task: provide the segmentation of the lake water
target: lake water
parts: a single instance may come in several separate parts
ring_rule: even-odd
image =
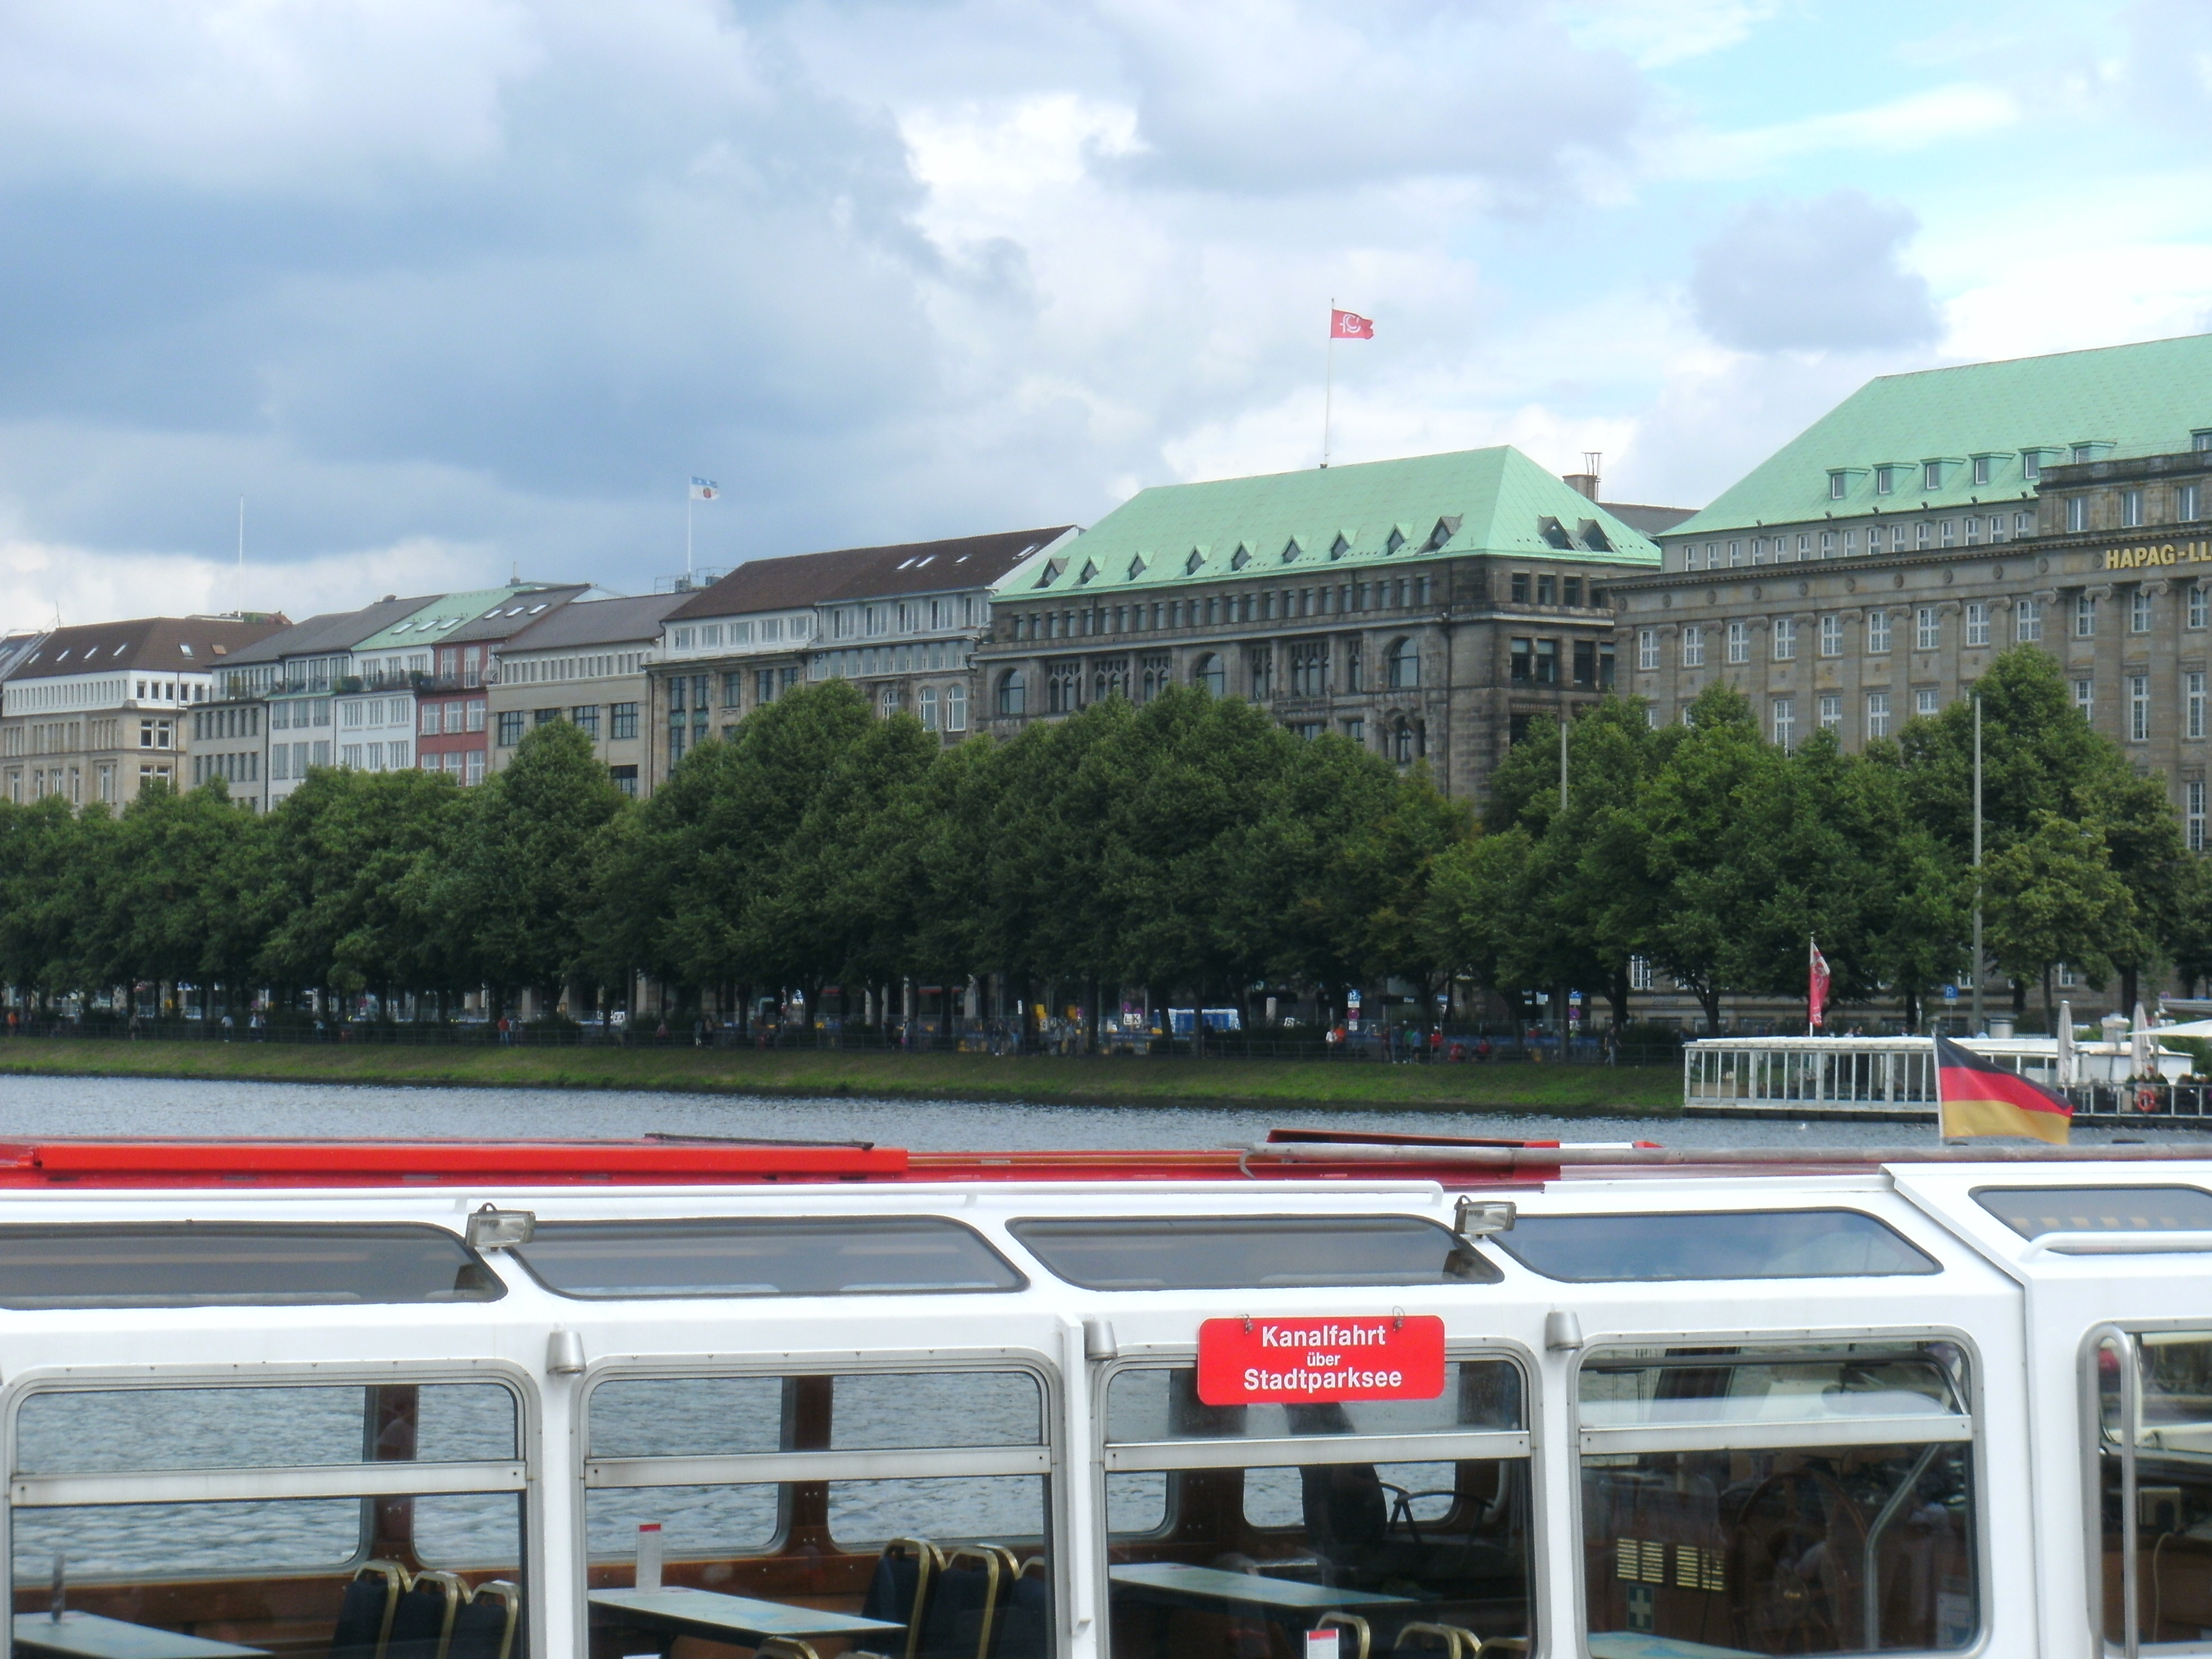
[[[1294,1107],[1235,1109],[902,1102],[872,1098],[793,1100],[653,1091],[368,1086],[130,1079],[0,1077],[0,1136],[326,1137],[539,1139],[634,1137],[650,1133],[868,1140],[921,1150],[1202,1147],[1249,1143],[1275,1127],[1302,1126],[1583,1141],[1655,1140],[1668,1146],[1899,1145],[1933,1139],[1932,1127],[1902,1123],[1560,1116],[1508,1112],[1322,1111]],[[2083,1143],[2109,1139],[2118,1131],[2081,1129]]]

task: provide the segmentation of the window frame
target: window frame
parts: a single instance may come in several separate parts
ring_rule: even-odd
[[[1046,1516],[1054,1620],[1048,1640],[1054,1659],[1066,1652],[1069,1629],[1103,1608],[1103,1601],[1078,1607],[1067,1559],[1071,1544],[1066,1389],[1059,1372],[1064,1359],[1042,1347],[1010,1346],[854,1350],[800,1350],[738,1358],[712,1352],[618,1354],[589,1363],[574,1385],[571,1435],[572,1553],[568,1580],[575,1631],[589,1629],[590,1554],[586,1505],[591,1490],[661,1486],[763,1485],[799,1480],[879,1480],[1040,1475],[1048,1482]],[[650,1457],[594,1457],[590,1455],[591,1400],[608,1382],[1018,1370],[1039,1383],[1041,1444],[1034,1447],[920,1448],[900,1450],[830,1450]],[[1096,1592],[1103,1594],[1103,1549]],[[1103,1480],[1097,1488],[1103,1522]]]
[[[1960,1328],[1933,1325],[1891,1328],[1799,1328],[1767,1331],[1665,1331],[1610,1334],[1573,1353],[1564,1382],[1572,1462],[1565,1472],[1571,1540],[1572,1647],[1554,1650],[1589,1659],[1588,1559],[1583,1499],[1583,1461],[1585,1455],[1641,1449],[1651,1451],[1698,1449],[1700,1437],[1734,1437],[1744,1450],[1809,1444],[1808,1436],[1842,1431],[1824,1444],[1964,1443],[1969,1449],[1975,1521],[1971,1543],[1978,1589],[1976,1634],[1959,1649],[1880,1650],[1882,1654],[1939,1653],[1960,1659],[1988,1650],[1993,1595],[1983,1352],[1970,1333]],[[1583,1426],[1581,1411],[1580,1377],[1589,1361],[1636,1349],[1730,1346],[1750,1351],[1745,1358],[1781,1358],[1817,1345],[1873,1341],[1913,1345],[1942,1341],[1958,1346],[1966,1358],[1964,1418],[1967,1436],[1917,1440],[1900,1437],[1894,1431],[1911,1422],[1925,1424],[1929,1419],[1841,1419],[1832,1425],[1798,1422],[1771,1425],[1791,1435],[1763,1448],[1736,1432],[1766,1426],[1756,1424],[1659,1425],[1596,1429]]]

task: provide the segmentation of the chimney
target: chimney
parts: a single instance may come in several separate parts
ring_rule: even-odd
[[[1599,499],[1601,452],[1584,452],[1584,469],[1580,472],[1564,475],[1564,483],[1592,502]]]

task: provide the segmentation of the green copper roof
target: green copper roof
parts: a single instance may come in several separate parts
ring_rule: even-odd
[[[523,597],[541,591],[530,584],[446,594],[352,647],[361,653],[422,645],[432,641],[488,613],[495,606],[520,601]]]
[[[2045,465],[2072,461],[2078,446],[2088,447],[2082,459],[2174,453],[2191,448],[2194,432],[2212,428],[2212,334],[1883,377],[1869,382],[1668,536],[1671,540],[1759,526],[1929,510],[1969,510],[1977,503],[2015,503],[2037,493],[2024,468],[2027,453],[2036,451]],[[1879,494],[1877,472],[1893,467],[1891,494]],[[1973,482],[1978,456],[1988,459],[1988,482]],[[1935,488],[1929,488],[1925,469],[1932,462],[1939,468]],[[1841,497],[1832,496],[1831,477],[1841,474]]]
[[[1487,553],[1656,568],[1661,560],[1656,545],[1516,449],[1499,447],[1287,473],[1147,488],[1081,535],[1013,570],[994,590],[1001,598],[1164,588],[1239,575],[1310,579],[1400,566],[1433,558]]]

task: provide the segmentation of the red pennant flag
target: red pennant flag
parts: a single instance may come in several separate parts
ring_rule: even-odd
[[[1809,1024],[1811,1030],[1819,1031],[1823,1028],[1825,1007],[1829,997],[1831,975],[1828,964],[1815,943],[1811,943],[1808,992]]]
[[[2063,1146],[2069,1142],[2072,1105],[2065,1097],[1939,1035],[1933,1040],[1938,1073],[1940,1133],[1946,1138],[1983,1136],[2023,1136]]]
[[[1370,339],[1375,337],[1375,325],[1371,319],[1342,309],[1332,309],[1330,337],[1334,338],[1353,339]]]

